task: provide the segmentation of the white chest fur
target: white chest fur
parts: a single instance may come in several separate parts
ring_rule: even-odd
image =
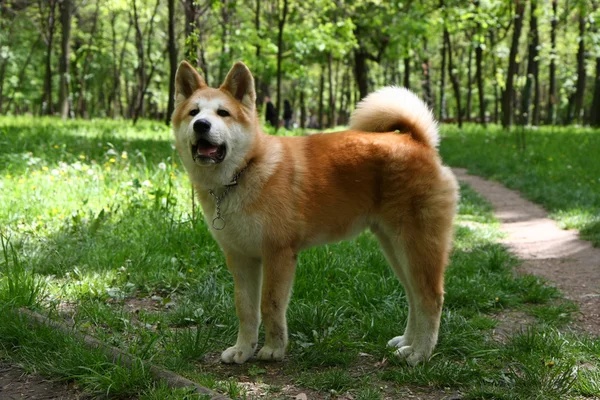
[[[225,222],[223,229],[219,230],[213,226],[213,220],[217,217],[215,199],[211,197],[206,198],[202,203],[203,208],[206,221],[213,236],[224,250],[235,252],[249,256],[260,257],[262,248],[262,239],[263,235],[262,218],[256,213],[249,213],[245,207],[242,187],[235,187],[222,201],[220,205],[221,211],[221,216]],[[215,226],[219,227],[224,223],[221,221],[215,221]]]

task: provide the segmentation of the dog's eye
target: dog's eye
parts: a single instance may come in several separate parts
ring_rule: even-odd
[[[199,110],[197,109],[192,109],[189,113],[190,116],[194,116],[198,114],[199,112]]]
[[[230,116],[230,114],[227,110],[221,109],[220,108],[217,112],[218,115],[222,117],[226,117]]]

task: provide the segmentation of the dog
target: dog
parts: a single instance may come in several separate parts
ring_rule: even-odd
[[[303,249],[352,237],[369,228],[377,238],[389,263],[406,290],[409,306],[409,314],[404,334],[390,339],[388,346],[395,348],[395,354],[413,366],[429,359],[437,342],[444,292],[444,271],[448,262],[458,197],[458,184],[450,169],[442,165],[437,149],[439,139],[437,125],[429,109],[416,95],[404,88],[386,87],[371,94],[361,101],[352,115],[348,131],[299,137],[280,137],[267,135],[261,129],[256,109],[256,95],[253,75],[243,62],[235,63],[219,88],[210,88],[192,65],[182,61],[176,73],[176,104],[172,119],[176,147],[201,204],[208,227],[225,254],[227,266],[234,278],[236,312],[240,321],[236,344],[222,352],[221,360],[226,363],[244,363],[256,353],[261,316],[265,330],[265,343],[255,356],[260,360],[283,360],[288,342],[286,311],[291,294],[298,253]]]

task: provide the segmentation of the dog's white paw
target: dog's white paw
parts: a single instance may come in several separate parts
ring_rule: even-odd
[[[405,360],[409,365],[414,366],[418,364],[427,360],[428,356],[423,352],[416,350],[414,346],[404,346],[395,351],[395,353],[398,357]]]
[[[259,360],[270,361],[282,361],[284,357],[285,353],[285,348],[274,348],[266,345],[258,352],[257,357]]]
[[[398,336],[388,341],[387,346],[390,347],[394,347],[398,348],[409,345],[410,344],[408,340],[405,335],[401,336]]]
[[[234,363],[241,364],[247,361],[254,353],[254,347],[250,346],[244,346],[236,345],[226,349],[221,355],[221,360],[225,363]]]

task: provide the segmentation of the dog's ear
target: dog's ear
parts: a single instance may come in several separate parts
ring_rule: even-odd
[[[205,80],[200,75],[195,68],[191,66],[188,62],[182,61],[177,69],[175,81],[176,91],[175,97],[177,102],[179,102],[188,98],[197,90],[207,86]]]
[[[242,62],[236,62],[229,72],[224,82],[221,86],[220,89],[228,92],[236,99],[248,108],[252,109],[255,107],[256,95],[253,76],[247,66]]]

